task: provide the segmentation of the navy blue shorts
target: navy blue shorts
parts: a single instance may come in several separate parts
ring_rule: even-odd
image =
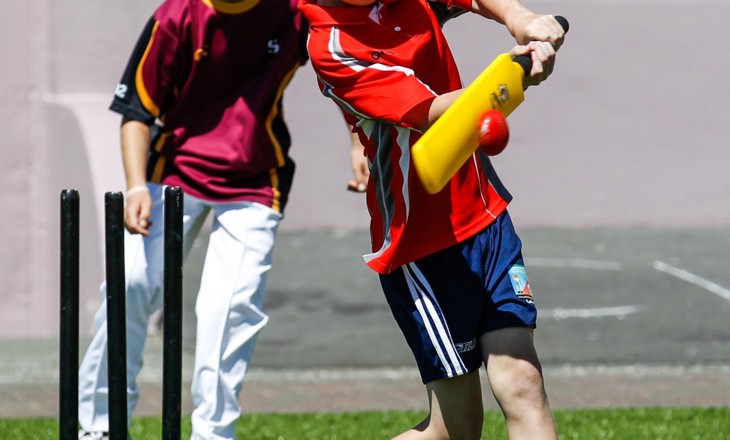
[[[521,251],[521,242],[514,229],[509,215],[505,212],[483,231],[464,242],[400,267],[390,274],[380,276],[381,285],[392,312],[416,359],[423,383],[438,379],[454,377],[478,370],[483,362],[479,338],[486,332],[509,327],[524,327],[535,328],[537,312],[526,274]]]

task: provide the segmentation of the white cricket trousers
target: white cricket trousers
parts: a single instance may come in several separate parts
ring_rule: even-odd
[[[267,323],[268,317],[262,310],[264,298],[266,275],[271,267],[273,246],[281,214],[261,204],[246,202],[214,203],[184,195],[183,250],[185,259],[209,212],[213,211],[213,221],[195,309],[197,321],[195,362],[191,388],[194,407],[192,415],[192,440],[234,439],[235,421],[242,414],[238,400],[257,334]],[[128,412],[130,420],[137,403],[139,392],[136,379],[142,366],[149,317],[163,305],[164,185],[148,184],[153,199],[152,224],[149,237],[125,234]],[[85,431],[108,431],[108,384],[107,369],[106,286],[101,284],[102,304],[95,317],[96,332],[79,368],[79,423]]]

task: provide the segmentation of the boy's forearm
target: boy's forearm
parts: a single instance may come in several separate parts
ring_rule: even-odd
[[[505,25],[513,36],[517,37],[516,32],[517,23],[523,20],[527,20],[534,16],[534,13],[527,8],[520,0],[472,0],[472,11],[485,17],[496,21]]]
[[[557,51],[562,43],[565,31],[555,18],[551,15],[534,13],[518,0],[472,0],[472,9],[476,13],[504,24],[519,44],[524,45],[534,41],[550,42]]]
[[[428,120],[425,125],[421,127],[421,131],[425,132],[454,102],[463,92],[464,89],[460,89],[437,96],[431,103],[428,114]]]
[[[122,156],[125,176],[128,188],[146,184],[146,169],[149,151],[150,140],[151,134],[150,127],[139,121],[131,120],[126,118],[122,121],[121,132],[121,140]]]

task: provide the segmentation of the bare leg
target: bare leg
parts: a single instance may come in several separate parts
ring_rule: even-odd
[[[557,440],[557,434],[545,391],[541,367],[534,346],[532,328],[508,328],[489,332],[481,337],[482,348],[488,377],[492,391],[505,416],[509,438],[513,440]]]
[[[478,440],[481,436],[483,417],[483,408],[479,372],[478,371],[454,378],[434,381],[426,384],[430,406],[429,416],[417,426],[397,436],[392,440]]]

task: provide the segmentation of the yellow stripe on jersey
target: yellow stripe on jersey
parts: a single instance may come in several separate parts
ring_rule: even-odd
[[[154,183],[162,183],[162,176],[166,161],[166,157],[160,155],[155,166],[150,180]]]
[[[279,86],[273,105],[266,120],[266,129],[274,146],[278,164],[279,166],[283,166],[285,163],[284,155],[280,144],[273,131],[273,121],[278,114],[278,108],[277,104],[281,99],[285,89],[291,80],[296,70],[300,67],[300,63],[296,63],[291,71],[288,72]]]
[[[160,113],[160,109],[149,94],[144,83],[144,79],[142,70],[154,40],[159,25],[159,21],[156,21],[151,34],[150,40],[136,71],[135,81],[137,92],[141,102],[148,112],[149,111],[154,117],[159,117]]]
[[[150,180],[155,183],[162,183],[162,176],[165,166],[166,162],[166,158],[160,154],[157,158]],[[162,147],[165,143],[166,139],[170,136],[170,133],[163,133],[153,147],[153,150],[158,153],[161,153]]]
[[[162,149],[162,147],[165,143],[167,139],[171,134],[172,133],[166,132],[159,136],[159,137],[157,141],[153,147],[153,150],[159,153],[161,153]]]
[[[220,0],[202,0],[204,4],[220,12],[230,14],[237,14],[247,12],[258,4],[261,0],[246,0],[235,2],[228,2]]]
[[[273,195],[272,205],[271,208],[278,212],[281,212],[281,194],[279,190],[279,180],[276,168],[270,169],[271,183]]]

